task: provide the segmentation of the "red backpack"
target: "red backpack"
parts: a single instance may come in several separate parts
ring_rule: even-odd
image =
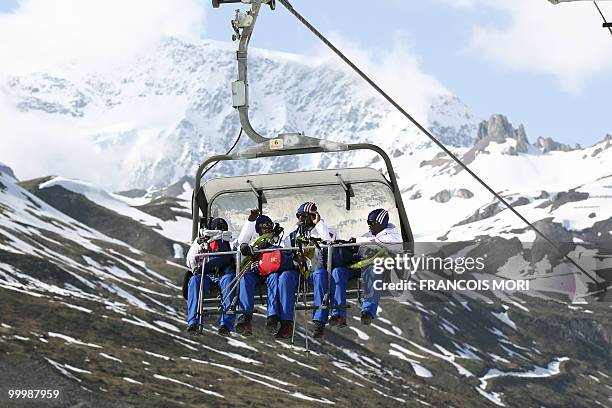
[[[269,275],[272,273],[277,272],[280,268],[282,260],[282,254],[280,250],[275,251],[267,252],[262,253],[260,258],[258,262],[258,267],[260,276],[264,277]]]

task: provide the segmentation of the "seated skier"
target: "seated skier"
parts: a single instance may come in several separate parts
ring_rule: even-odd
[[[296,212],[296,217],[298,221],[296,228],[287,238],[285,243],[285,247],[297,247],[300,243],[304,246],[311,246],[313,241],[331,241],[332,237],[328,227],[318,212],[316,204],[312,202],[306,202],[299,206]],[[324,262],[323,250],[316,250],[306,259],[301,259],[300,262],[305,262],[305,268],[312,271],[308,278],[309,284],[313,286],[314,296],[314,306],[319,307],[324,306],[324,300],[328,290],[328,274]],[[328,321],[328,310],[323,310],[317,309],[313,311],[313,321],[315,325],[313,333],[314,338],[323,338],[325,326]]]
[[[381,292],[375,289],[374,282],[381,279],[381,276],[374,273],[373,265],[368,265],[361,271],[352,271],[346,268],[337,268],[333,270],[334,290],[334,304],[344,304],[346,301],[346,292],[349,279],[353,277],[358,277],[360,272],[363,280],[364,296],[361,312],[361,323],[368,326],[376,316]],[[369,232],[360,237],[351,239],[352,242],[361,243],[398,243],[402,242],[402,237],[400,232],[393,224],[389,223],[389,215],[387,211],[383,209],[375,209],[368,214],[367,221]],[[346,310],[336,310],[330,321],[330,325],[342,326],[346,326]],[[363,249],[359,251],[363,254]]]
[[[234,292],[230,293],[232,282],[235,276],[235,267],[234,258],[231,254],[227,255],[211,256],[206,259],[197,255],[204,253],[226,252],[231,250],[230,242],[231,238],[227,222],[221,218],[214,218],[209,225],[209,229],[200,230],[200,236],[194,241],[189,250],[186,259],[191,272],[186,275],[184,286],[186,285],[186,297],[188,304],[187,331],[191,333],[197,333],[203,323],[203,318],[200,314],[199,306],[200,292],[202,297],[211,289],[214,283],[220,287],[224,310],[227,311],[231,305]],[[224,336],[229,336],[234,327],[235,316],[225,313],[220,315],[218,333]]]
[[[268,300],[266,328],[270,334],[274,334],[276,338],[286,338],[291,337],[293,330],[293,317],[295,302],[295,296],[299,275],[294,266],[291,251],[278,251],[259,253],[254,253],[253,250],[279,248],[278,241],[283,231],[267,216],[259,214],[259,210],[252,210],[240,233],[237,243],[240,247],[241,253],[246,257],[248,261],[241,272],[239,298],[240,310],[249,311],[254,310],[254,297],[257,284],[261,282],[266,282]],[[245,336],[252,336],[252,313],[245,313],[239,316],[236,331]]]

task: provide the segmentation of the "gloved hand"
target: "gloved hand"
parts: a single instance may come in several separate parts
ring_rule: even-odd
[[[259,210],[257,209],[251,209],[250,212],[250,214],[248,218],[248,221],[252,222],[256,221],[256,220],[259,215]]]
[[[246,257],[249,256],[251,257],[255,255],[254,254],[252,247],[248,244],[244,243],[242,243],[239,249],[241,254]]]
[[[273,234],[276,236],[279,236],[284,232],[284,228],[282,227],[277,223],[276,223],[273,230]]]

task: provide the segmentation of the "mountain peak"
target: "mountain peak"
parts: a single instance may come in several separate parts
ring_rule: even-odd
[[[71,156],[74,149],[63,148],[60,144],[77,140],[91,150],[87,165],[62,175],[82,178],[112,191],[161,189],[193,174],[193,169],[212,153],[222,153],[233,143],[240,128],[236,111],[232,108],[229,84],[235,77],[235,54],[233,44],[206,40],[191,42],[168,36],[155,49],[139,55],[112,70],[82,73],[71,70],[12,77],[7,89],[19,112],[14,129],[26,128],[18,121],[40,120],[42,127],[59,119],[60,126],[51,127],[57,143],[57,156],[70,163],[80,158]],[[389,151],[411,151],[418,147],[417,131],[385,101],[377,97],[369,87],[351,74],[335,65],[304,56],[254,48],[249,56],[249,70],[252,125],[260,134],[273,137],[280,133],[303,131],[308,135],[346,143],[371,142]],[[436,88],[422,94],[408,106],[411,112],[419,112],[422,122],[447,145],[468,147],[472,144],[478,121],[460,99],[446,91]],[[40,160],[38,174],[57,173],[56,160],[47,164]],[[292,168],[320,167],[305,156],[291,164]],[[233,175],[238,169],[230,163],[216,168],[218,175]],[[269,169],[288,170],[285,161],[270,159]],[[249,165],[240,172],[261,171]]]
[[[561,151],[565,152],[582,149],[579,143],[574,147],[556,141],[549,137],[545,138],[539,137],[533,145],[529,142],[524,125],[521,124],[515,129],[506,116],[499,114],[493,114],[489,119],[480,123],[478,127],[477,136],[473,147],[466,153],[465,158],[468,163],[474,160],[476,153],[489,152],[489,148],[492,142],[503,146],[501,153],[512,155],[516,155],[519,153],[547,153],[553,151]]]
[[[569,145],[554,141],[553,139],[549,137],[546,138],[540,137],[536,141],[535,146],[539,148],[544,153],[552,151],[562,151],[566,152],[569,151],[581,149],[580,145],[576,145],[574,149]]]
[[[12,169],[8,166],[0,162],[0,174],[2,174],[6,175],[11,178],[17,181],[17,178],[14,173]]]

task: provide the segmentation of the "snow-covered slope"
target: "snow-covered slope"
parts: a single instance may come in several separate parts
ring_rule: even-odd
[[[179,242],[184,242],[191,228],[191,217],[178,217],[173,220],[163,220],[138,209],[136,207],[139,203],[146,204],[149,200],[137,199],[131,199],[118,194],[109,193],[86,182],[80,180],[68,179],[60,177],[54,177],[43,183],[38,186],[39,190],[56,186],[60,186],[75,193],[81,194],[91,201],[99,205],[117,213],[128,217],[140,223],[159,231],[159,233],[172,240]],[[189,201],[184,203],[184,208],[189,209]]]
[[[496,134],[494,141],[490,138],[484,143],[477,142],[473,148],[456,149],[456,154],[477,174],[495,190],[500,193],[532,222],[548,218],[570,230],[578,231],[590,227],[596,222],[608,219],[612,213],[612,205],[609,164],[612,160],[612,148],[609,137],[589,148],[566,151],[549,151],[544,153],[542,148],[529,143],[525,136],[522,143],[510,134]],[[423,150],[410,161],[401,161],[396,165],[402,169],[402,174],[410,174],[410,180],[402,180],[403,196],[415,235],[421,241],[436,241],[448,232],[447,239],[452,240],[467,240],[479,235],[499,235],[514,229],[523,229],[526,225],[501,204],[474,179],[446,156],[433,150]],[[504,117],[497,115],[480,125],[485,128],[501,120],[506,126],[515,131]],[[530,230],[520,237],[525,241],[533,241],[535,235]]]
[[[566,305],[547,298],[522,298],[514,294],[486,299],[461,294],[417,293],[405,302],[383,301],[378,318],[371,326],[360,326],[356,302],[351,303],[349,330],[329,330],[325,341],[310,341],[311,352],[263,336],[263,319],[255,318],[256,336],[248,341],[235,335],[228,339],[217,335],[207,322],[205,337],[191,338],[182,333],[185,306],[180,294],[182,267],[134,248],[83,225],[17,185],[11,171],[0,166],[0,310],[0,338],[3,366],[10,378],[25,376],[24,363],[35,364],[39,383],[58,382],[79,401],[95,396],[98,406],[116,406],[118,399],[138,404],[145,400],[160,405],[186,403],[201,404],[201,398],[234,406],[260,405],[275,406],[346,406],[357,400],[365,406],[388,406],[413,401],[422,406],[483,406],[487,401],[497,405],[522,406],[535,404],[542,392],[552,392],[563,384],[569,392],[579,392],[586,405],[606,400],[607,390],[597,386],[608,378],[604,360],[610,348],[604,325],[598,321],[606,304]],[[78,181],[54,178],[36,185],[44,192],[60,187],[147,223],[146,217],[121,204],[123,199]],[[549,405],[563,406],[566,396],[555,392],[548,399]],[[304,330],[299,324],[296,344],[303,344]],[[248,395],[236,391],[258,389]]]

